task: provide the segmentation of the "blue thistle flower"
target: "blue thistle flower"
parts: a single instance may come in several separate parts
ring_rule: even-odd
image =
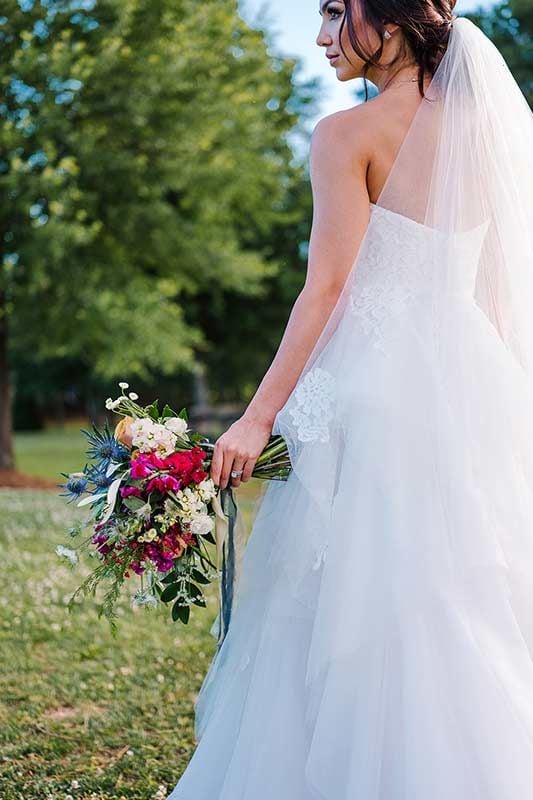
[[[65,489],[66,491],[59,493],[59,495],[69,497],[69,503],[81,497],[87,489],[88,481],[84,472],[76,472],[72,473],[59,473],[68,479],[64,484],[58,484],[59,488]]]
[[[89,482],[91,482],[97,490],[106,489],[113,482],[115,475],[106,476],[105,468],[100,465],[91,465],[85,468],[85,473]]]
[[[130,454],[129,450],[114,438],[113,434],[106,419],[103,429],[98,429],[92,422],[92,431],[88,431],[83,429],[81,431],[86,437],[89,443],[89,447],[87,451],[88,459],[99,461],[102,467],[105,463],[106,468],[110,461],[121,462],[129,460]]]

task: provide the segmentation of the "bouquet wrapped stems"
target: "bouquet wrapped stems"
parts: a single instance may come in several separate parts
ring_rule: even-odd
[[[280,436],[272,436],[261,454],[257,459],[252,473],[252,477],[261,479],[272,480],[286,480],[291,472],[291,465],[287,445],[284,439]],[[205,462],[210,465],[213,452],[215,445],[209,442],[202,442],[202,447],[209,455]]]

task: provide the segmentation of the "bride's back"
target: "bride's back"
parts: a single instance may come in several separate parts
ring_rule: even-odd
[[[345,118],[345,122],[354,133],[354,158],[365,159],[367,164],[366,181],[370,202],[376,201],[390,173],[392,167],[422,99],[416,83],[402,85],[386,91],[366,102],[339,113]]]

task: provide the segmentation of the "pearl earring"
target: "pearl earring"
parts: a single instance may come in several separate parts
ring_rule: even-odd
[[[386,39],[390,39],[392,35],[388,30],[385,30],[384,33],[384,38]]]

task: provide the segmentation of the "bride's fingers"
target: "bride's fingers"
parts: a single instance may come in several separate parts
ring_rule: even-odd
[[[220,486],[221,478],[221,474],[224,462],[224,452],[221,443],[216,442],[213,451],[210,469],[210,476],[216,486]]]
[[[244,469],[245,459],[242,457],[236,457],[233,462],[230,473],[231,479],[231,483],[233,487],[238,487],[240,484],[244,473]],[[231,472],[242,473],[236,477],[231,476]]]
[[[250,479],[255,465],[256,459],[248,459],[245,461],[243,473],[241,477],[241,482],[246,482]]]
[[[226,488],[230,480],[230,473],[233,468],[233,462],[235,458],[235,453],[232,448],[228,448],[223,451],[222,456],[223,460],[220,472],[220,476],[219,485],[221,489]]]

